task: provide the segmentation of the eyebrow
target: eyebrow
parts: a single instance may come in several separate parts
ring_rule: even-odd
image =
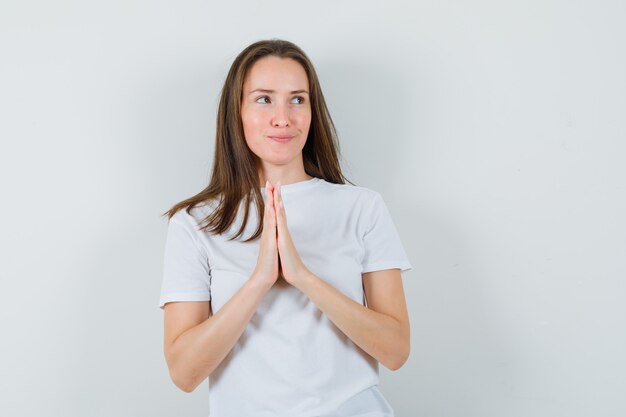
[[[263,89],[256,89],[251,91],[247,94],[251,94],[257,92],[265,93],[270,94],[275,93],[275,90]],[[308,91],[304,90],[293,90],[295,91],[291,91],[290,94],[309,94]]]

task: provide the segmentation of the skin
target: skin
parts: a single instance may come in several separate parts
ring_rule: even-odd
[[[281,183],[287,184],[311,179],[304,171],[302,153],[311,119],[306,72],[296,61],[269,56],[256,62],[246,76],[242,101],[242,121],[248,145],[258,158],[259,180],[266,188],[266,202],[257,264],[251,277],[216,314],[210,315],[210,302],[172,302],[165,305],[164,351],[171,377],[176,385],[185,392],[191,392],[220,364],[238,340],[264,297],[280,276],[289,284],[299,289],[345,334],[357,345],[390,370],[397,370],[406,362],[410,351],[410,327],[400,270],[392,269],[363,273],[362,279],[368,307],[356,302],[309,271],[299,255],[290,235],[280,191]],[[285,135],[293,138],[286,143],[279,143],[270,138],[276,135]]]
[[[305,144],[311,121],[311,112],[308,89],[308,79],[304,68],[294,60],[270,56],[261,59],[255,63],[249,71],[244,81],[241,111],[243,129],[247,144],[257,158],[259,173],[259,185],[264,185],[266,181],[275,182],[280,180],[285,184],[306,180],[312,178],[304,172],[302,150]],[[280,143],[271,139],[272,136],[288,136],[293,138],[287,143]]]

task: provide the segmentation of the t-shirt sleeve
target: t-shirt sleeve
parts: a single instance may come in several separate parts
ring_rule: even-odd
[[[367,228],[363,237],[364,249],[364,256],[362,262],[362,272],[368,272],[389,269],[398,268],[403,272],[410,270],[412,268],[400,239],[399,235],[382,197],[379,193],[375,193],[370,208],[365,212]]]
[[[178,301],[210,301],[210,270],[206,250],[200,245],[194,229],[195,222],[185,217],[189,215],[182,210],[170,219],[166,241],[163,266],[163,277],[159,305],[162,309],[167,302]]]

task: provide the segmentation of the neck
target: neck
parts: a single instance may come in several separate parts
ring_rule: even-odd
[[[259,169],[259,174],[260,186],[263,188],[268,180],[271,184],[276,184],[279,180],[282,185],[284,185],[304,181],[311,179],[312,177],[305,172],[303,167],[297,170],[286,166],[266,166]]]

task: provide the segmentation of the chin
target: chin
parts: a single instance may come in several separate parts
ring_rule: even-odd
[[[295,152],[292,151],[288,152],[274,152],[270,154],[263,155],[261,159],[269,163],[280,164],[284,164],[292,162],[300,156],[301,152]]]
[[[293,158],[289,158],[291,159],[265,159],[264,162],[268,164],[275,165],[279,165],[281,166],[290,164],[293,160]]]

